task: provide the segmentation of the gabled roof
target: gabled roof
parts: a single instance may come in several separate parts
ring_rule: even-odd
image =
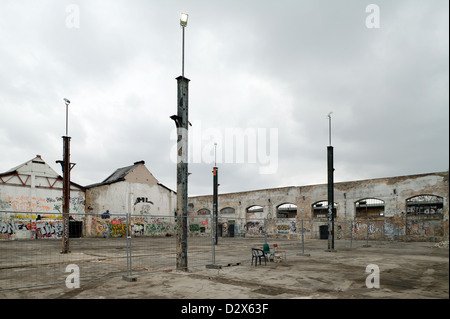
[[[63,180],[62,176],[60,175],[47,164],[41,157],[41,155],[36,155],[36,157],[7,171],[0,174],[0,182],[4,184],[8,183],[12,179],[7,176],[26,176],[35,175],[36,177],[53,178],[57,180]],[[84,189],[84,187],[78,184],[71,181],[71,185],[75,186],[81,189]],[[19,177],[23,186],[29,185],[27,184],[28,178],[24,183]],[[6,180],[1,179],[2,177],[6,177]]]
[[[4,176],[16,174],[21,173],[25,173],[21,171],[27,170],[26,168],[34,163],[41,164],[46,164],[44,160],[43,161],[40,155],[36,155],[36,157],[28,161],[8,170],[8,171],[1,173],[0,172],[0,176]],[[50,170],[50,173],[56,177],[59,175],[52,169],[47,165]]]
[[[136,168],[138,164],[146,164],[144,163],[146,162],[143,161],[139,162],[135,162],[133,165],[121,168],[118,169],[103,181],[102,184],[109,184],[121,181],[124,181],[126,176]]]
[[[86,188],[90,188],[99,186],[112,184],[118,182],[125,181],[126,176],[131,173],[131,172],[140,165],[146,164],[144,160],[136,162],[132,165],[120,168],[115,171],[103,181],[102,182],[93,184],[86,186]]]

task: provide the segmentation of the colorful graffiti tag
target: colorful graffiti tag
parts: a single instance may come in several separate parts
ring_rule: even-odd
[[[257,221],[249,221],[251,222],[247,222],[245,226],[246,232],[249,234],[260,234],[264,232],[264,228],[263,223],[261,223]]]
[[[18,238],[16,237],[25,238],[62,238],[63,232],[63,226],[61,220],[50,220],[31,222],[32,221],[14,220],[4,220],[0,222],[0,235],[5,236],[9,239]]]
[[[297,227],[296,222],[295,220],[291,221],[288,221],[284,222],[283,220],[277,224],[277,233],[282,234],[289,234],[296,233],[297,231]]]

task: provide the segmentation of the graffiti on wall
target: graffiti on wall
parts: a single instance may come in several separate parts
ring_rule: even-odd
[[[438,221],[411,220],[408,220],[406,224],[406,230],[408,235],[431,236],[441,236],[443,235],[443,231],[442,222]]]
[[[114,221],[109,225],[110,235],[112,237],[125,237],[127,234],[127,227],[128,225],[119,221],[121,223],[113,223]]]
[[[175,222],[172,222],[171,219],[165,220],[167,219],[161,218],[152,218],[145,226],[145,233],[146,235],[155,236],[160,236],[173,235],[175,231],[176,227]]]
[[[176,227],[175,222],[173,218],[141,217],[132,217],[130,225],[130,229],[131,235],[135,237],[140,236],[169,236],[174,234]],[[126,217],[123,215],[119,216],[115,215],[116,213],[111,214],[109,211],[107,211],[99,216],[95,216],[91,218],[91,227],[95,230],[93,234],[96,237],[123,237],[127,235],[127,228]],[[114,215],[113,219],[109,218]]]
[[[61,220],[57,220],[59,221],[40,221],[36,222],[36,227],[39,237],[39,235],[44,238],[62,238],[63,234],[63,224]]]
[[[7,196],[10,201],[11,207],[13,211],[28,212],[49,212],[51,208],[47,203],[46,199],[39,197],[40,198],[26,196],[22,195],[23,196],[17,197]]]
[[[199,232],[200,230],[200,225],[198,224],[190,224],[189,227],[189,231],[192,232]]]
[[[150,214],[151,206],[155,204],[146,197],[137,197],[135,202],[134,204],[135,208],[135,212],[139,212],[141,214]],[[137,210],[137,209],[139,205],[141,209]]]
[[[56,212],[61,213],[62,201],[62,196],[52,197],[32,197],[24,195],[19,196],[9,196],[5,197],[0,200],[0,206],[2,210],[9,210],[17,212],[24,212],[43,213]],[[85,201],[83,197],[75,196],[70,198],[71,210],[77,212],[83,212],[83,208]]]
[[[227,208],[224,208],[220,210],[220,214],[223,215],[235,214],[235,209],[230,207],[225,207]]]
[[[264,224],[259,222],[260,221],[250,221],[246,223],[245,228],[247,233],[252,234],[259,234],[264,233]]]
[[[29,221],[19,220],[4,220],[0,222],[0,234],[4,236],[9,239],[11,239],[20,234],[23,233],[23,237],[30,238],[62,238],[63,232],[63,226],[61,220],[41,220],[33,222]]]
[[[296,221],[294,220],[288,221],[284,221],[282,218],[281,222],[278,222],[277,225],[277,233],[282,234],[286,234],[297,233],[297,228]]]
[[[206,215],[210,215],[211,213],[212,212],[208,209],[205,208],[201,209],[197,211],[197,215],[201,216]]]
[[[19,231],[25,230],[26,231],[30,229],[31,228],[28,224],[23,222],[24,221],[0,221],[0,234],[3,234],[7,236],[7,238],[8,238]]]

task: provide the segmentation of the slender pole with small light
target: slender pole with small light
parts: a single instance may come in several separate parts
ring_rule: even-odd
[[[70,101],[68,99],[64,98],[64,99],[66,106],[66,132],[65,136],[68,136],[68,107],[70,103]]]
[[[187,26],[188,18],[188,14],[184,13],[182,13],[180,19],[180,24],[182,28],[182,77],[184,77],[184,50],[185,44],[184,46],[185,40],[185,27]]]

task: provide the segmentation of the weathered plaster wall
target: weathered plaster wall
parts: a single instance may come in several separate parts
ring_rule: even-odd
[[[19,238],[28,239],[37,237],[40,238],[60,238],[62,235],[62,189],[5,185],[1,185],[0,190],[0,229],[0,238],[7,238],[12,239]],[[81,218],[77,213],[84,213],[85,209],[85,195],[84,191],[72,189],[70,193],[70,212],[75,220]]]
[[[165,235],[173,232],[173,221],[174,211],[176,207],[176,194],[164,187],[156,183],[145,184],[140,182],[128,182],[124,181],[111,184],[98,186],[91,188],[86,191],[86,213],[88,213],[86,219],[85,236],[90,237],[116,237],[126,235],[126,215],[131,214],[133,219],[131,220],[133,235]]]
[[[391,236],[398,235],[413,235],[416,224],[425,229],[415,232],[423,239],[432,239],[432,237],[444,237],[448,239],[448,201],[449,195],[448,172],[435,173],[357,181],[335,183],[334,196],[337,211],[336,222],[345,226],[353,227],[356,236],[366,234],[366,227],[378,228],[383,235]],[[320,226],[328,224],[326,219],[315,219],[313,215],[313,204],[322,201],[327,201],[327,192],[328,188],[326,184],[278,188],[226,194],[219,194],[219,210],[224,207],[234,208],[235,214],[227,214],[226,219],[235,219],[242,229],[247,225],[247,231],[256,233],[261,232],[262,223],[261,219],[267,218],[265,228],[273,234],[297,233],[301,226],[301,221],[303,220],[305,232],[310,236],[318,236]],[[444,199],[443,217],[436,216],[424,221],[422,217],[406,217],[406,200],[414,196],[426,194],[439,196]],[[374,198],[384,201],[384,217],[370,218],[370,225],[366,226],[368,218],[357,217],[355,213],[355,202],[369,198]],[[212,195],[191,197],[189,201],[193,215],[199,210],[205,208],[211,211],[213,206]],[[297,219],[284,219],[276,218],[277,207],[286,203],[291,203],[297,205]],[[247,208],[255,205],[263,206],[263,213],[247,213]],[[227,222],[223,217],[223,222]],[[354,224],[349,223],[354,220]]]

